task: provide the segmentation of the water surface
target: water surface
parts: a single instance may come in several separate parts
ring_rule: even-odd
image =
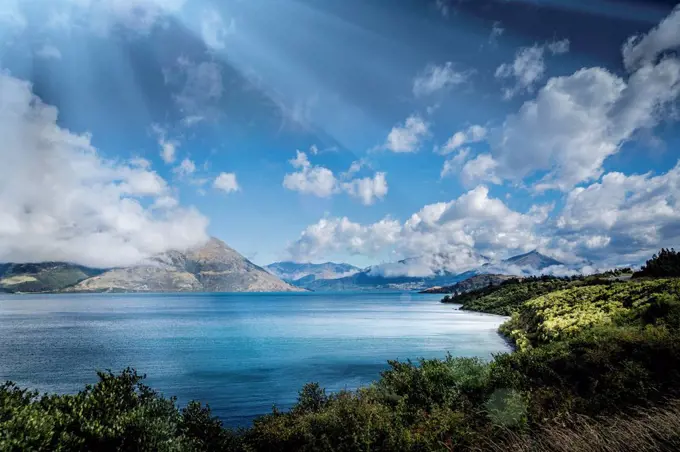
[[[316,381],[330,390],[351,389],[374,381],[387,366],[386,360],[444,357],[448,351],[455,356],[478,356],[486,358],[509,349],[496,332],[502,317],[459,311],[453,306],[438,303],[440,296],[401,294],[194,294],[0,295],[0,381],[11,380],[23,386],[51,392],[76,392],[86,383],[96,382],[96,369],[120,370],[130,365],[148,376],[147,383],[167,395],[176,395],[182,405],[192,398],[208,402],[215,413],[231,426],[245,425],[254,417],[269,411],[273,405],[285,409],[293,403],[300,388],[305,382]]]

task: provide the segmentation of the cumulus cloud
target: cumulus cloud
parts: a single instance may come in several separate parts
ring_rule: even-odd
[[[164,180],[144,164],[109,161],[101,157],[91,143],[89,135],[75,134],[57,125],[57,109],[44,103],[34,95],[30,84],[4,73],[0,73],[0,135],[3,139],[0,155],[4,163],[0,168],[0,210],[3,216],[0,222],[0,260],[15,262],[65,261],[98,267],[124,266],[137,263],[151,255],[173,249],[182,249],[197,245],[206,240],[207,219],[193,209],[185,209],[168,202],[169,188]],[[157,201],[156,207],[145,207]]]
[[[497,168],[495,175],[507,179],[520,180],[539,171],[548,171],[535,188],[539,190],[552,189],[568,190],[579,182],[592,180],[601,176],[603,162],[618,151],[623,143],[633,138],[636,132],[656,126],[669,106],[677,99],[680,92],[680,59],[667,58],[654,65],[643,66],[625,80],[601,68],[582,69],[570,76],[552,78],[539,92],[536,99],[526,102],[517,114],[510,115],[499,130],[494,131],[491,145]]]
[[[329,197],[337,192],[337,180],[332,171],[327,168],[320,166],[313,166],[309,161],[306,154],[297,150],[296,158],[289,161],[293,167],[299,170],[293,173],[289,173],[284,176],[283,185],[287,189],[307,194],[311,194],[320,197]]]
[[[487,130],[485,127],[478,125],[472,125],[466,130],[459,131],[449,138],[443,147],[435,147],[434,151],[439,154],[446,155],[458,150],[462,146],[466,144],[479,142],[484,140],[487,135]]]
[[[283,186],[290,190],[323,198],[327,198],[339,193],[344,192],[361,200],[364,205],[372,205],[376,200],[385,198],[388,189],[385,172],[377,172],[371,177],[357,178],[341,182],[330,169],[319,165],[312,165],[305,153],[298,150],[295,158],[290,160],[290,164],[299,171],[286,174],[283,180]],[[342,174],[348,178],[361,169],[362,164],[358,162],[353,162],[348,172]]]
[[[225,49],[227,36],[235,32],[235,22],[232,18],[227,26],[219,11],[215,9],[208,9],[203,12],[201,23],[201,34],[204,41],[209,48],[217,50]]]
[[[388,192],[388,185],[386,179],[386,174],[383,172],[376,172],[374,176],[356,179],[341,184],[342,189],[348,193],[349,195],[360,199],[364,205],[372,205],[376,200],[384,198]]]
[[[222,172],[217,176],[213,182],[213,187],[226,193],[230,193],[238,191],[241,189],[237,181],[236,174],[234,173],[230,173]]]
[[[556,220],[560,236],[567,240],[562,245],[571,251],[593,257],[603,258],[609,255],[622,256],[641,253],[650,254],[660,247],[676,245],[680,239],[680,162],[672,170],[659,175],[646,174],[640,175],[627,175],[616,172],[605,174],[601,181],[585,187],[574,188],[567,196],[564,208]]]
[[[383,147],[386,149],[396,153],[406,153],[415,152],[420,149],[421,143],[425,138],[429,136],[429,124],[417,115],[411,115],[405,122],[392,128]]]
[[[37,57],[45,59],[53,59],[60,60],[62,57],[61,51],[55,46],[49,44],[45,44],[39,49],[35,53]]]
[[[568,39],[560,40],[540,45],[536,44],[530,47],[521,48],[517,53],[512,63],[505,63],[499,66],[495,73],[496,78],[501,79],[512,79],[514,82],[514,86],[504,89],[504,98],[509,99],[518,94],[526,92],[532,93],[538,81],[543,78],[546,68],[544,56],[546,49],[553,54],[559,54],[568,52],[570,43]]]
[[[633,36],[624,44],[622,49],[624,64],[629,71],[634,71],[640,67],[654,62],[661,55],[669,50],[680,49],[680,4],[678,4],[669,16],[665,18],[662,22],[648,33],[643,35]]]
[[[375,223],[365,225],[353,222],[347,218],[325,218],[305,229],[298,240],[289,247],[290,254],[295,258],[303,261],[337,252],[377,257],[387,254],[397,259],[415,256],[439,256],[428,260],[418,259],[417,266],[427,265],[433,273],[436,265],[443,265],[446,270],[454,272],[476,266],[484,262],[479,252],[493,256],[508,250],[528,251],[543,243],[534,230],[547,219],[549,208],[539,206],[525,214],[511,210],[500,200],[489,196],[488,188],[480,186],[449,202],[427,205],[403,223],[388,217]],[[479,256],[473,259],[469,256]]]
[[[446,88],[464,83],[470,78],[471,71],[456,71],[453,67],[453,62],[448,62],[440,66],[434,65],[430,65],[426,67],[424,71],[415,78],[413,85],[413,92],[416,97],[427,96]]]

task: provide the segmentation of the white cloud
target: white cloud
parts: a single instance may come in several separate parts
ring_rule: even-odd
[[[547,219],[548,208],[538,207],[525,214],[512,211],[502,201],[490,197],[487,187],[480,186],[447,203],[438,203],[425,206],[403,223],[387,217],[376,223],[365,225],[353,222],[346,218],[325,218],[305,229],[298,240],[289,247],[289,252],[297,259],[306,260],[322,257],[330,253],[339,252],[377,257],[387,254],[396,260],[404,257],[436,255],[438,265],[448,261],[446,270],[453,271],[463,270],[481,264],[481,257],[469,260],[468,256],[479,255],[471,249],[487,251],[491,255],[508,250],[528,251],[543,243],[533,230]],[[419,265],[424,264],[421,258]]]
[[[496,170],[499,164],[488,154],[481,154],[473,159],[467,161],[464,165],[461,171],[462,181],[465,186],[470,186],[479,181],[485,181],[497,184],[501,184],[501,179],[496,174]]]
[[[224,192],[229,193],[235,192],[241,190],[241,189],[237,181],[235,173],[229,173],[221,172],[216,178],[213,183],[213,187]]]
[[[680,161],[676,166],[666,173],[655,176],[651,174],[637,175],[626,175],[616,172],[606,174],[600,182],[584,187],[578,187],[572,190],[567,197],[564,208],[557,220],[557,226],[562,236],[568,240],[566,247],[573,251],[602,258],[609,254],[618,256],[643,252],[649,254],[661,247],[675,246],[680,238]]]
[[[450,1],[452,0],[436,0],[435,2],[435,6],[440,13],[445,17],[448,17],[450,12]]]
[[[465,144],[474,143],[482,141],[487,137],[487,129],[479,125],[472,125],[466,130],[457,132],[447,141],[443,147],[435,147],[434,151],[439,154],[444,155],[450,154],[450,153],[455,151]]]
[[[667,58],[655,65],[644,66],[624,80],[602,68],[582,69],[570,76],[553,78],[540,90],[535,100],[527,101],[517,114],[509,116],[499,130],[494,131],[491,142],[494,160],[498,163],[497,176],[517,181],[540,171],[548,171],[535,188],[539,190],[552,189],[568,190],[579,182],[592,180],[601,176],[603,162],[618,151],[623,143],[633,138],[636,132],[656,126],[663,116],[664,111],[680,95],[680,59]]]
[[[371,205],[378,199],[382,200],[388,192],[388,185],[386,179],[386,174],[383,172],[378,172],[372,177],[367,177],[353,180],[341,184],[342,189],[352,196],[359,198],[364,205]]]
[[[297,151],[296,158],[289,161],[294,168],[298,168],[299,171],[285,175],[283,181],[283,186],[290,190],[297,191],[301,193],[310,194],[320,197],[331,197],[337,190],[337,181],[332,171],[322,166],[312,166],[304,152]]]
[[[680,4],[675,7],[671,14],[667,17],[656,27],[646,34],[641,36],[633,36],[624,44],[622,50],[625,67],[631,72],[646,64],[654,63],[659,56],[665,52],[672,49],[680,49]]]
[[[290,164],[299,171],[286,174],[283,180],[283,185],[286,189],[323,198],[327,198],[339,193],[344,192],[353,197],[359,198],[364,205],[372,205],[376,200],[385,198],[388,191],[388,186],[386,180],[386,174],[382,172],[375,173],[372,177],[357,178],[341,182],[330,169],[317,165],[312,165],[308,159],[307,154],[298,150],[295,158],[290,160]],[[349,170],[341,175],[347,179],[360,170],[362,165],[361,161],[352,163]]]
[[[49,44],[44,44],[40,49],[36,51],[36,56],[41,58],[48,59],[55,59],[59,60],[62,58],[62,54],[58,48],[54,46]]]
[[[388,136],[384,148],[397,153],[406,153],[415,152],[419,150],[422,140],[429,136],[429,124],[417,115],[411,115],[404,123],[393,127]]]
[[[192,174],[196,171],[196,167],[194,162],[186,157],[177,167],[173,168],[173,172],[179,176],[182,177],[188,176]]]
[[[507,100],[518,94],[526,92],[533,93],[536,83],[543,78],[546,68],[544,57],[546,49],[553,54],[560,54],[569,51],[569,40],[565,39],[541,45],[536,44],[530,47],[521,48],[517,53],[513,62],[500,65],[495,72],[495,77],[499,79],[514,79],[514,86],[504,89],[504,96]]]
[[[570,47],[570,43],[569,39],[565,39],[558,41],[554,41],[547,44],[547,49],[554,55],[563,54],[569,52]]]
[[[462,165],[467,159],[470,153],[471,149],[469,148],[461,148],[455,156],[450,158],[445,161],[442,169],[440,174],[440,178],[444,178],[448,175],[455,174],[462,169]]]
[[[132,158],[129,162],[131,166],[140,168],[144,169],[148,169],[151,167],[151,163],[149,160],[139,157],[134,157],[136,158]]]
[[[225,48],[228,35],[235,33],[235,22],[232,18],[228,25],[226,25],[220,13],[215,9],[208,9],[203,12],[201,23],[201,31],[202,37],[207,46],[216,50],[221,50]]]
[[[179,146],[179,142],[174,140],[167,140],[167,130],[159,125],[153,123],[152,127],[152,131],[157,135],[158,143],[161,149],[160,154],[161,158],[166,164],[170,164],[174,162],[176,158],[176,151]]]
[[[171,206],[161,210],[145,207],[144,199],[154,202],[167,197],[169,189],[166,183],[158,174],[139,164],[130,165],[106,160],[99,156],[88,135],[76,135],[57,125],[57,109],[44,103],[32,93],[30,84],[4,73],[0,77],[0,134],[3,138],[0,157],[4,163],[0,168],[0,211],[4,214],[0,226],[0,260],[15,262],[66,261],[93,266],[105,267],[135,264],[151,255],[171,249],[181,249],[197,245],[206,240],[207,219],[194,210]]]
[[[445,88],[465,83],[471,75],[471,71],[461,72],[454,70],[452,62],[448,62],[441,66],[433,65],[426,67],[424,71],[414,79],[413,90],[414,95],[418,97],[430,95]]]

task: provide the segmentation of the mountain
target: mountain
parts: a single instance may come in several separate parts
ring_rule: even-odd
[[[144,264],[126,268],[116,268],[87,279],[66,290],[70,292],[267,292],[300,291],[301,289],[284,282],[248,260],[223,242],[212,237],[205,245],[185,252],[170,251],[154,257]]]
[[[10,263],[0,264],[0,292],[52,292],[60,290],[103,272],[103,270],[94,269],[69,263],[53,262],[43,263]]]
[[[319,264],[305,263],[298,263],[287,261],[283,262],[278,262],[270,264],[264,267],[266,270],[285,281],[292,283],[297,283],[306,284],[317,279],[335,279],[350,276],[361,271],[358,267],[353,266],[349,264],[328,262]]]
[[[528,253],[512,257],[503,261],[505,263],[516,265],[520,267],[529,267],[535,270],[541,270],[551,266],[564,265],[560,262],[535,250]]]

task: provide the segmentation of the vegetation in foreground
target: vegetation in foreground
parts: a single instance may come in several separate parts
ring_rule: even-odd
[[[177,451],[441,451],[464,450],[547,451],[679,450],[680,438],[680,279],[638,279],[622,282],[609,278],[564,280],[538,278],[465,294],[466,305],[494,312],[512,312],[512,319],[501,328],[518,346],[515,352],[496,356],[492,362],[466,358],[392,363],[375,384],[357,391],[328,394],[316,384],[308,384],[300,391],[298,403],[288,412],[274,411],[257,419],[250,428],[238,431],[225,430],[207,407],[194,402],[181,409],[143,384],[142,378],[129,369],[119,375],[100,373],[100,382],[76,395],[44,395],[27,392],[9,383],[0,388],[0,450]]]

